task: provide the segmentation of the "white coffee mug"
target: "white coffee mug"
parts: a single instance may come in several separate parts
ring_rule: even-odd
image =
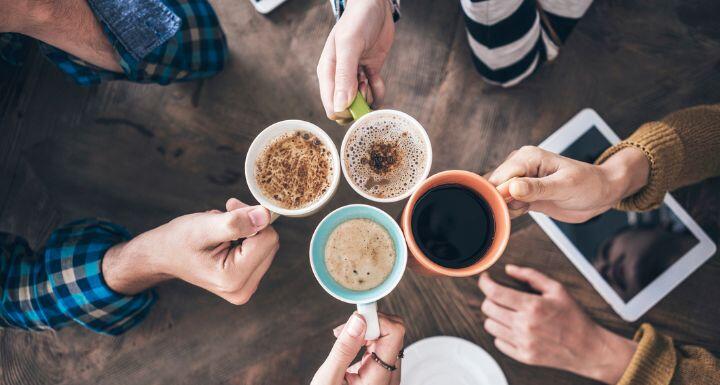
[[[245,164],[245,176],[247,184],[251,193],[258,203],[270,211],[271,215],[271,222],[280,216],[295,217],[303,217],[311,215],[321,209],[334,195],[339,184],[341,169],[337,149],[334,143],[324,130],[313,124],[302,120],[285,120],[273,124],[262,131],[253,141],[246,155]],[[332,173],[329,187],[324,194],[314,202],[307,206],[295,209],[291,209],[280,207],[264,196],[257,183],[255,175],[256,161],[268,145],[275,139],[287,133],[297,131],[306,131],[317,137],[331,154],[332,164]]]
[[[347,131],[341,145],[340,156],[342,171],[349,185],[360,195],[369,200],[381,203],[387,203],[400,201],[410,196],[423,182],[428,177],[432,163],[432,149],[431,142],[425,129],[418,121],[411,116],[401,111],[386,109],[372,111],[360,92],[357,96],[349,108],[349,110],[355,120]],[[354,132],[371,121],[385,117],[395,117],[402,121],[422,139],[426,153],[423,173],[414,185],[408,187],[407,191],[400,195],[386,198],[377,197],[367,193],[360,187],[356,185],[350,176],[346,160],[348,142]]]

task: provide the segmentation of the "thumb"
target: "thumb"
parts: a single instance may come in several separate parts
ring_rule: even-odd
[[[358,88],[358,69],[360,57],[362,52],[359,46],[361,42],[349,40],[345,42],[341,41],[336,41],[336,57],[335,80],[335,88],[333,100],[333,104],[334,112],[341,112],[346,110],[350,105],[354,99]]]
[[[359,352],[365,344],[364,334],[366,329],[366,324],[361,315],[353,314],[348,321],[340,333],[327,358],[313,380],[313,384],[341,384],[348,368]]]
[[[270,221],[270,215],[267,209],[261,206],[247,206],[223,213],[215,214],[208,218],[208,222],[205,225],[208,232],[207,239],[214,243],[222,243],[248,237],[267,227]]]
[[[520,177],[509,182],[509,192],[513,199],[524,202],[531,202],[543,200],[557,200],[561,198],[562,188],[559,178],[553,175],[545,177],[539,178]]]

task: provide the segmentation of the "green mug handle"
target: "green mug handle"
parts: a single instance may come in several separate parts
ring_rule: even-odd
[[[358,92],[355,98],[351,104],[349,110],[353,118],[353,120],[357,120],[363,116],[371,112],[372,110],[360,92]]]

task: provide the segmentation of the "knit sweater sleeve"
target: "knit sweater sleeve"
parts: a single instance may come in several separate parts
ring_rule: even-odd
[[[672,338],[659,334],[650,324],[643,324],[635,335],[634,340],[638,343],[638,347],[628,367],[617,385],[678,385],[701,384],[720,384],[720,361],[705,349],[693,346],[674,346]]]
[[[653,209],[660,205],[666,193],[673,190],[720,174],[720,104],[698,106],[677,111],[658,121],[646,123],[636,130],[631,136],[606,150],[595,163],[601,163],[623,148],[635,147],[644,152],[650,162],[650,172],[648,184],[636,193],[622,200],[618,205],[618,209],[629,211],[641,211]]]

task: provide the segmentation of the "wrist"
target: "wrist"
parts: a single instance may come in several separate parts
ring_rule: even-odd
[[[171,278],[168,274],[163,273],[159,265],[155,262],[153,257],[148,248],[145,247],[142,235],[129,241],[111,247],[104,255],[101,268],[103,276],[107,285],[116,292],[127,295],[135,295],[160,283]]]
[[[590,363],[576,373],[603,383],[610,384],[616,384],[620,379],[629,365],[637,348],[637,342],[621,336],[599,326],[597,326],[597,332],[592,334],[594,342],[588,350]]]
[[[611,205],[618,203],[623,199],[636,193],[648,183],[650,170],[650,164],[646,156],[640,149],[633,147],[627,147],[622,149],[610,157],[604,162],[598,166],[604,176],[607,185],[609,190],[607,195]]]
[[[0,9],[4,10],[3,15],[0,15],[0,32],[11,32],[23,34],[33,37],[46,24],[53,19],[55,3],[50,1],[5,0],[0,0]]]

